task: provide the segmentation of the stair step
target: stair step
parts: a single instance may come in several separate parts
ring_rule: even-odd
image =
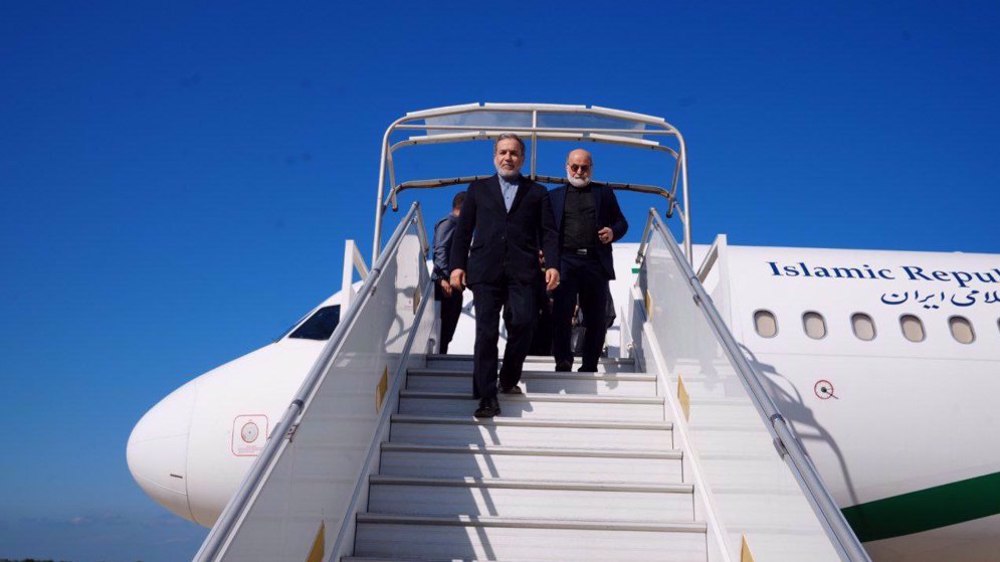
[[[390,558],[380,557],[363,557],[349,556],[341,558],[341,562],[530,562],[528,561],[517,561],[509,559],[502,561],[479,559],[473,559],[439,558],[435,559],[423,558],[410,558],[394,557]]]
[[[358,514],[354,555],[345,562],[479,562],[504,560],[508,562],[654,560],[703,562],[707,557],[706,524],[695,520],[693,485],[683,483],[683,453],[673,449],[673,424],[664,420],[664,399],[656,396],[657,376],[636,372],[634,359],[602,359],[597,373],[555,372],[552,357],[528,357],[520,385],[525,394],[498,396],[503,414],[490,420],[471,417],[478,402],[471,397],[471,355],[431,355],[425,368],[410,369],[399,397],[399,413],[392,415],[389,441],[382,444],[378,475],[370,476],[367,513]]]
[[[595,373],[555,372],[551,371],[523,371],[520,385],[523,390],[533,393],[591,394],[625,396],[656,396],[656,375],[642,373]],[[425,369],[409,369],[407,379],[407,389],[418,391],[455,392],[471,392],[472,382],[471,372],[443,369]]]
[[[471,372],[473,363],[471,355],[428,355],[426,368],[446,369]],[[630,358],[623,359],[617,358],[601,358],[598,365],[598,372],[617,373],[633,372],[635,368],[635,360]],[[555,364],[552,357],[538,356],[527,356],[523,366],[523,370],[553,371]],[[576,358],[574,364],[574,371],[580,367],[580,359]]]
[[[657,397],[629,397],[549,394],[498,394],[502,415],[507,418],[590,420],[648,421],[662,421],[664,417],[664,399]],[[467,393],[446,393],[404,390],[400,392],[399,412],[403,414],[449,416],[469,416],[476,409],[478,402]]]
[[[362,513],[357,516],[355,556],[398,556],[453,559],[458,558],[479,558],[493,560],[503,558],[521,558],[533,560],[633,561],[644,558],[671,561],[705,560],[706,555],[706,524],[699,522],[671,522],[647,523],[536,519],[499,517],[427,517]]]
[[[473,358],[473,354],[427,354],[427,360],[461,362],[472,362]],[[601,364],[635,365],[635,358],[602,357],[597,361]],[[548,355],[527,355],[525,362],[554,363],[553,357]],[[580,362],[580,357],[575,357],[574,361],[578,366]]]
[[[682,453],[676,450],[650,451],[625,451],[613,449],[562,449],[500,446],[496,445],[463,446],[424,445],[401,443],[383,443],[381,451],[380,472],[382,476],[437,478],[461,478],[468,477],[531,480],[555,480],[568,478],[578,482],[652,483],[683,483]]]
[[[541,420],[503,417],[480,419],[469,417],[437,417],[402,414],[396,414],[391,417],[390,442],[448,445],[487,445],[534,446],[541,444],[563,447],[585,447],[597,444],[621,449],[662,450],[673,448],[672,423],[663,421],[626,422],[614,421]]]
[[[521,558],[517,559],[506,558],[501,560],[491,559],[478,559],[455,558],[451,557],[445,558],[428,558],[396,557],[387,558],[385,557],[363,557],[349,556],[341,558],[341,562],[537,562],[537,559],[525,559]],[[797,560],[807,560],[809,552],[807,551]],[[704,562],[704,559],[695,559],[696,562]],[[738,543],[740,537],[733,539]],[[641,562],[633,560],[632,562]],[[655,558],[653,560],[659,560]]]
[[[453,515],[523,517],[566,519],[573,518],[620,521],[694,521],[693,485],[679,484],[579,482],[548,480],[525,480],[486,478],[421,478],[378,475],[370,478],[369,512],[414,515],[446,516]],[[573,478],[570,473],[564,477]]]

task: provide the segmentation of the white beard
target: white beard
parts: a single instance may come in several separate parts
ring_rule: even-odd
[[[498,175],[502,177],[507,180],[511,180],[517,178],[520,173],[520,169],[512,171],[505,170],[499,166],[495,166]]]
[[[577,178],[570,176],[567,178],[569,182],[573,187],[581,188],[584,187],[590,183],[590,178]]]

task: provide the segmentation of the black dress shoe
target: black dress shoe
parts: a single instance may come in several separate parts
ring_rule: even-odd
[[[572,361],[560,361],[556,363],[555,370],[557,372],[572,372]]]
[[[516,384],[509,388],[500,387],[500,392],[504,394],[523,394],[522,389]]]
[[[593,373],[597,372],[597,366],[595,365],[593,366],[581,366],[578,372],[588,372]]]
[[[501,413],[499,403],[496,397],[489,398],[484,398],[480,400],[479,407],[473,415],[477,418],[491,418]]]

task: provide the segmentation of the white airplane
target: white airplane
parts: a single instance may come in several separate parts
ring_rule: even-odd
[[[1000,416],[994,402],[1000,394],[1000,254],[980,254],[731,246],[721,234],[712,246],[688,246],[700,278],[737,342],[762,378],[772,399],[794,428],[830,492],[874,561],[971,561],[1000,559],[1000,448],[989,446]],[[177,515],[210,528],[239,486],[337,325],[344,296],[353,287],[347,274],[345,287],[319,305],[278,341],[194,378],[156,404],[137,424],[128,442],[128,466],[138,484],[150,497]],[[638,279],[633,266],[640,244],[616,244],[617,280],[611,285],[615,303],[626,303]],[[471,354],[474,325],[469,294],[451,351]],[[607,337],[611,356],[628,354],[621,314]],[[356,263],[356,253],[348,252],[345,262]],[[634,230],[642,218],[629,216]]]

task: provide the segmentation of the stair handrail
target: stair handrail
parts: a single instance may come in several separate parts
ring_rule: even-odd
[[[461,184],[468,184],[474,181],[485,180],[493,175],[468,175],[459,177],[418,180],[411,180],[395,185],[382,203],[382,211],[383,215],[390,207],[394,212],[398,210],[398,202],[397,195],[407,190],[416,189],[431,189]],[[644,184],[602,181],[592,180],[589,185],[596,185],[610,188],[610,189],[656,195],[664,198],[667,202],[667,209],[664,215],[670,219],[675,211],[683,218],[683,210],[679,208],[676,196],[669,190],[660,186]],[[541,183],[567,185],[570,181],[565,177],[536,174],[534,180]]]
[[[422,251],[425,256],[429,247],[418,201],[414,202],[386,244],[384,251],[375,262],[358,292],[359,298],[353,299],[330,338],[319,355],[293,399],[268,439],[265,446],[248,471],[241,484],[220,515],[193,560],[203,562],[216,560],[247,510],[251,507],[252,501],[267,475],[278,460],[285,444],[291,440],[294,428],[305,411],[305,405],[324,379],[330,362],[335,358],[366,302],[373,295],[375,285],[379,280],[388,261],[393,258],[409,226],[416,222]]]
[[[748,393],[754,406],[775,442],[776,447],[805,493],[827,535],[842,559],[852,562],[871,562],[870,557],[844,517],[792,429],[771,398],[761,381],[759,372],[748,361],[700,281],[669,229],[660,218],[655,208],[650,208],[637,262],[642,261],[648,248],[647,238],[657,234],[661,236],[674,261],[679,264],[695,303],[702,312]]]

